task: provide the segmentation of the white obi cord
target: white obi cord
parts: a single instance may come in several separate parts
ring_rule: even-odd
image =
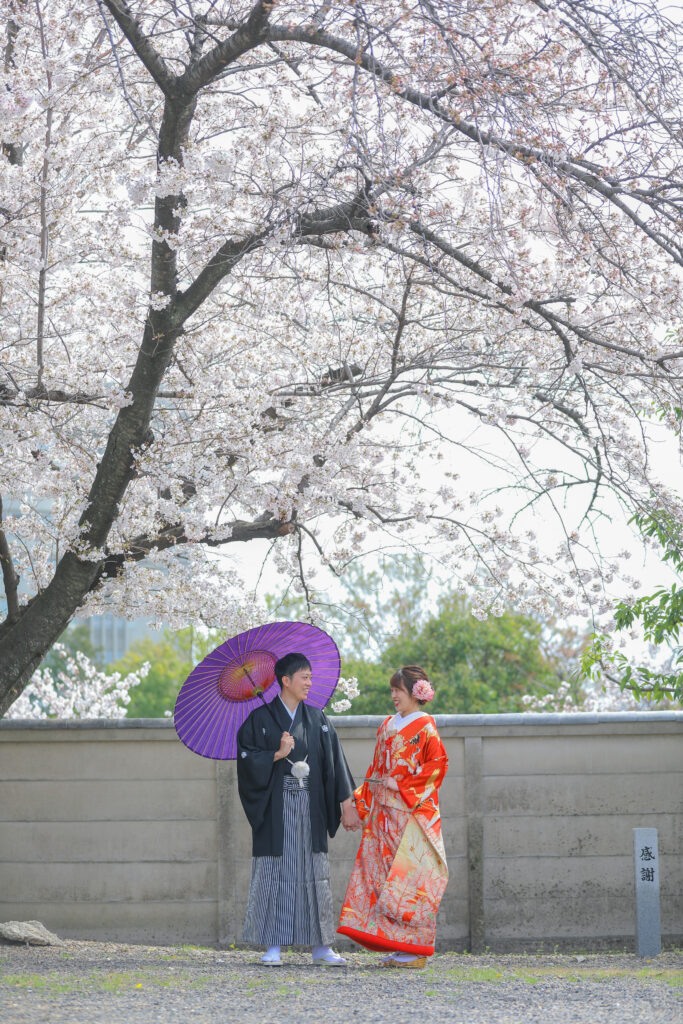
[[[308,754],[303,761],[292,762],[288,757],[287,760],[292,767],[291,772],[293,777],[299,780],[300,787],[303,788],[303,779],[307,778],[310,773],[310,767],[307,762]]]

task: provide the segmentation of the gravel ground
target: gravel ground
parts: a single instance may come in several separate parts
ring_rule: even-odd
[[[5,1024],[181,1024],[305,1024],[316,1021],[401,1024],[543,1024],[683,1024],[683,951],[668,952],[646,962],[630,954],[568,955],[481,955],[439,954],[423,972],[378,969],[376,956],[359,951],[348,955],[349,967],[339,969],[313,967],[308,954],[286,951],[282,968],[261,967],[258,952],[247,950],[220,950],[190,947],[152,947],[69,941],[62,947],[41,948],[0,945],[0,1023]]]

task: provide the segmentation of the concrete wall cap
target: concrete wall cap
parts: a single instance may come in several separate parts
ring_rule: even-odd
[[[636,724],[683,723],[683,711],[635,711],[625,712],[526,713],[434,715],[437,726],[463,728],[524,726],[533,727],[615,724]],[[173,720],[169,718],[121,718],[117,719],[16,719],[0,720],[0,731],[28,730],[100,730],[145,729],[174,730]],[[381,715],[330,716],[337,730],[372,727],[375,731],[387,716]]]

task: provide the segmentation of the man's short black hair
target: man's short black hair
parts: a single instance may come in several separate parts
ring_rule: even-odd
[[[291,677],[298,671],[302,669],[311,669],[311,665],[306,656],[300,653],[293,652],[289,652],[276,662],[274,668],[278,683],[282,689],[282,680],[283,676]]]

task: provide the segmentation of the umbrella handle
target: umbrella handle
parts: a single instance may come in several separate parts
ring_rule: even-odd
[[[270,715],[277,728],[280,729],[281,727],[269,703],[265,702],[262,691],[257,687],[246,666],[242,666],[244,672],[252,685],[256,694]]]
[[[257,694],[263,705],[267,710],[276,726],[278,729],[282,728],[268,702],[266,702],[261,691],[258,691]]]

